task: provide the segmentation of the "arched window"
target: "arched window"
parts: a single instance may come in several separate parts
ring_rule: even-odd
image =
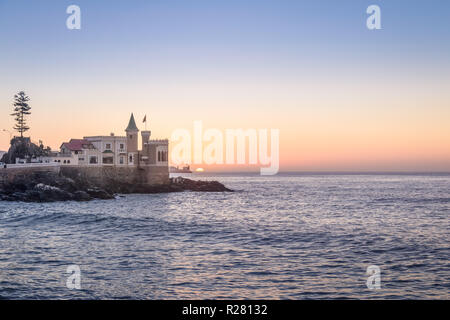
[[[162,152],[158,151],[158,161],[161,161],[161,153]]]
[[[133,162],[133,158],[131,154],[129,157],[129,162],[132,163]]]

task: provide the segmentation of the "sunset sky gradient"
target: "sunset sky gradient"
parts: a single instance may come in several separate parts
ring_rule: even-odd
[[[281,170],[318,171],[450,171],[450,1],[387,1],[383,0],[359,1],[216,0],[102,1],[42,1],[0,0],[0,129],[12,130],[14,120],[10,116],[14,94],[23,89],[31,98],[32,114],[29,118],[30,134],[34,141],[42,140],[56,150],[63,141],[88,135],[123,134],[131,112],[135,114],[139,127],[143,128],[141,120],[146,113],[153,138],[168,138],[177,127],[192,130],[193,120],[202,120],[205,128],[276,128],[280,129],[280,154]],[[382,30],[369,31],[366,27],[366,8],[372,4],[380,5],[382,14]],[[67,30],[65,9],[72,4],[81,6],[82,30]],[[7,150],[9,135],[0,130],[0,150]],[[233,169],[228,166],[213,169]]]

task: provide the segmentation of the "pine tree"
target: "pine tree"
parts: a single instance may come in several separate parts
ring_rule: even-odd
[[[13,104],[14,108],[14,112],[10,115],[15,116],[16,125],[15,123],[14,129],[20,133],[21,138],[23,138],[23,133],[31,129],[27,125],[25,116],[31,114],[30,110],[31,108],[27,102],[31,99],[26,94],[22,91],[15,95],[14,96],[14,102]]]

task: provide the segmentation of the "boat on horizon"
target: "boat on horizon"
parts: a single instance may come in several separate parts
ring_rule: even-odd
[[[180,168],[179,166],[170,166],[169,169],[169,173],[192,173],[192,172],[189,165],[187,165]]]

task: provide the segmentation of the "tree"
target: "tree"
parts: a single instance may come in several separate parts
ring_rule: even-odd
[[[16,125],[15,123],[14,129],[20,133],[21,138],[23,138],[23,133],[31,129],[27,125],[25,116],[31,114],[30,110],[31,108],[27,102],[31,99],[21,90],[18,94],[14,95],[14,101],[13,105],[14,107],[14,112],[10,115],[15,116]]]

